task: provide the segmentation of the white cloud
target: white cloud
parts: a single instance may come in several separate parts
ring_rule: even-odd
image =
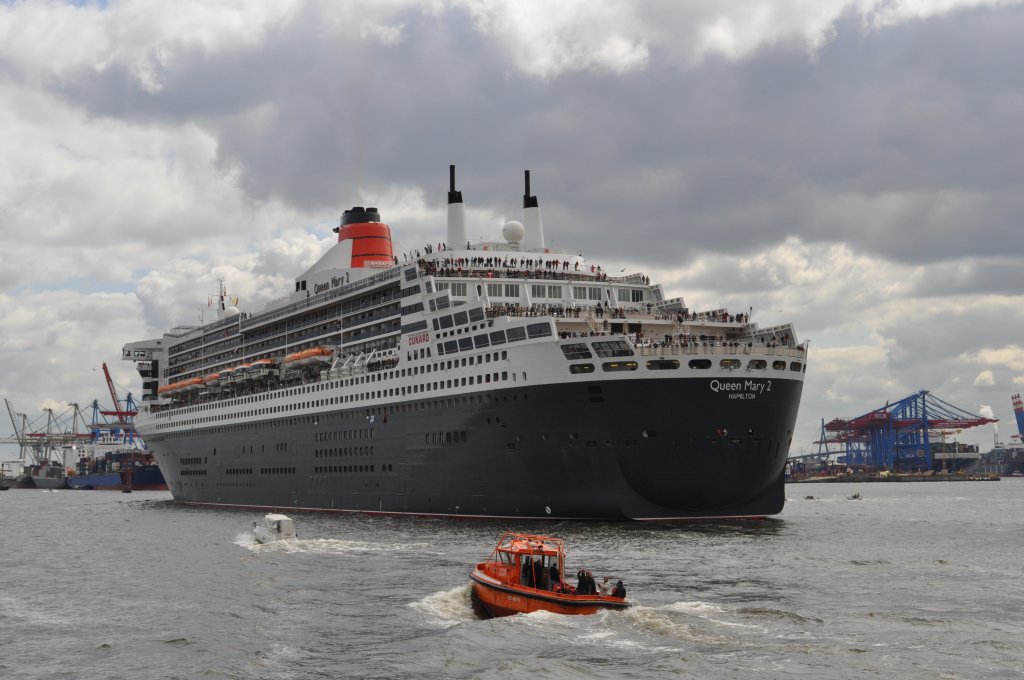
[[[73,291],[61,290],[15,296],[0,293],[0,317],[4,318],[5,331],[0,338],[0,394],[10,399],[17,409],[31,416],[48,403],[66,404],[73,401],[84,405],[99,397],[104,404],[110,404],[103,378],[89,368],[99,369],[102,362],[108,363],[117,385],[138,392],[138,377],[133,366],[120,361],[120,348],[126,339],[138,337],[143,330],[140,305],[135,295],[106,293],[80,294]]]
[[[974,384],[976,386],[991,386],[995,384],[994,376],[992,370],[986,370],[981,372],[975,377]]]
[[[962,355],[963,360],[976,364],[996,366],[1002,369],[1007,368],[1016,372],[1024,371],[1024,347],[1016,344],[1010,344],[997,348],[990,348],[986,347],[976,351],[966,353]]]

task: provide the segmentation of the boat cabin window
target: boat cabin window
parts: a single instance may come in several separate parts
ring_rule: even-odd
[[[500,562],[505,565],[509,565],[510,566],[514,564],[514,557],[512,554],[505,552],[499,552],[498,554]]]

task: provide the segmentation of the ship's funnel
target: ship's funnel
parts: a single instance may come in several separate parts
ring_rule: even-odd
[[[461,191],[457,191],[455,187],[455,166],[450,164],[450,188],[448,194],[447,243],[450,248],[462,249],[467,242],[466,218],[465,207]]]
[[[395,263],[389,226],[381,222],[379,212],[373,207],[365,208],[358,206],[344,212],[340,225],[336,230],[339,242],[350,241],[351,247],[351,268],[358,268],[380,266],[391,266]]]
[[[537,251],[544,250],[545,244],[541,215],[537,197],[530,194],[530,170],[525,170],[525,192],[523,198],[523,208],[525,233],[522,243],[522,250]]]

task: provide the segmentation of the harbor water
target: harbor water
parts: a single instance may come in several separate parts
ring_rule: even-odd
[[[256,545],[249,531],[262,512],[175,505],[167,492],[38,491],[13,489],[0,494],[0,677],[15,679],[125,678],[242,679],[371,678],[874,678],[1024,678],[1024,480],[1008,479],[999,482],[788,485],[789,502],[779,517],[758,521],[672,525],[415,519],[292,512],[300,539],[293,544]],[[484,621],[473,609],[467,575],[507,529],[560,536],[567,541],[568,567],[624,579],[634,608],[576,618],[540,613]]]

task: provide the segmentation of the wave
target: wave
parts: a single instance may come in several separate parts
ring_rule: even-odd
[[[257,553],[268,552],[326,554],[366,553],[411,552],[418,554],[431,554],[438,555],[442,553],[431,549],[435,546],[423,542],[413,543],[382,543],[337,539],[303,539],[285,540],[264,544],[258,543],[251,532],[242,532],[233,539],[233,543]]]
[[[429,622],[435,625],[446,628],[483,618],[474,607],[472,596],[472,585],[468,582],[463,585],[449,590],[434,592],[408,605],[423,614]]]

